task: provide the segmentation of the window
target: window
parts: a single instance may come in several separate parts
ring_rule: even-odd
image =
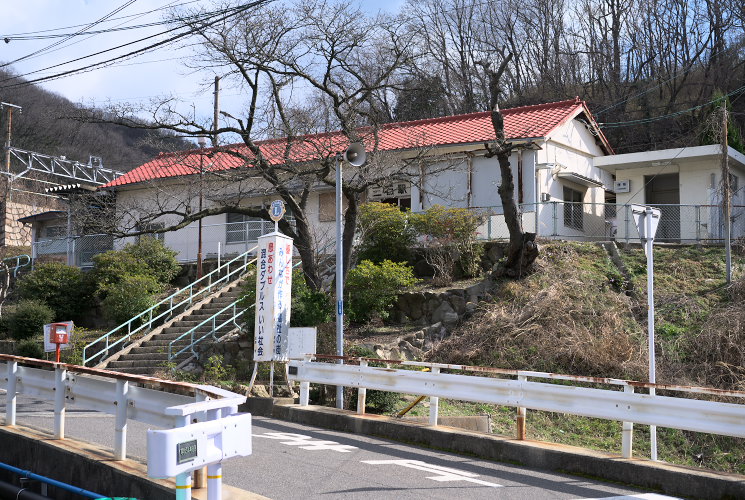
[[[583,193],[579,191],[566,187],[563,188],[564,210],[564,226],[581,230],[583,229]]]
[[[257,241],[258,237],[274,229],[269,229],[271,223],[258,218],[250,217],[242,214],[232,213],[227,213],[226,238],[226,243],[243,243],[253,241]]]
[[[149,224],[138,225],[138,230],[145,231],[153,231],[161,229],[165,227],[164,223],[149,223]],[[165,233],[155,233],[153,234],[143,234],[138,236],[137,239],[138,243],[144,237],[149,237],[154,238],[164,243],[165,237]]]
[[[66,227],[60,225],[58,226],[48,226],[44,228],[44,237],[48,239],[55,239],[62,238],[66,237]]]

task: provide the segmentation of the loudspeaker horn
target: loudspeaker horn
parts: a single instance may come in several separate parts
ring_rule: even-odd
[[[344,153],[344,159],[351,165],[357,167],[364,165],[366,161],[366,152],[363,144],[359,143],[351,143]]]

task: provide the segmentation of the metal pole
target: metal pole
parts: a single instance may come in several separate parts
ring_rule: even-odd
[[[649,383],[656,384],[655,355],[654,296],[654,287],[653,276],[654,272],[653,253],[652,222],[652,209],[646,206],[645,217],[645,242],[647,258],[647,283],[648,305],[648,320],[649,364]],[[656,426],[650,425],[650,437],[651,459],[657,461],[657,451]],[[650,395],[655,396],[655,388],[650,388]]]
[[[67,374],[66,369],[57,367],[55,369],[54,381],[55,383],[54,408],[54,435],[55,439],[64,439],[65,435],[65,383]]]
[[[16,426],[17,391],[16,389],[17,385],[17,381],[18,365],[17,361],[7,361],[7,376],[6,399],[6,420],[5,424],[9,426]]]
[[[128,399],[128,389],[129,391],[128,381],[122,380],[116,380],[116,399],[115,432],[114,455],[114,460],[117,461],[125,460],[126,456],[127,421]]]
[[[731,196],[730,177],[728,161],[728,130],[726,101],[723,106],[722,140],[721,144],[722,152],[721,167],[722,165],[722,186],[723,194],[722,205],[724,232],[726,263],[726,282],[731,284],[732,278],[731,239]]]
[[[205,140],[200,140],[199,143],[200,150],[199,193],[198,210],[200,214],[200,218],[198,220],[198,241],[197,264],[197,280],[201,279],[203,275],[202,250],[202,232],[203,228],[202,221],[201,212],[203,208],[203,180],[204,176],[203,161],[204,158],[203,151],[205,144]]]
[[[343,265],[342,220],[342,165],[340,155],[336,155],[336,186],[335,190],[336,204],[336,298],[337,302],[336,329],[337,356],[344,356],[343,341],[343,323],[344,309],[343,296],[343,278],[344,274]],[[343,392],[345,387],[338,385],[336,392],[336,406],[340,409],[344,409]],[[337,362],[342,365],[344,360],[340,359]]]

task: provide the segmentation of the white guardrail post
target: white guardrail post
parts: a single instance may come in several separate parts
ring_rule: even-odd
[[[516,432],[516,438],[519,440],[526,440],[526,414],[527,412],[525,407],[517,407]],[[518,375],[517,378],[518,381],[523,382],[527,381],[527,377],[523,375]]]
[[[192,496],[191,486],[191,471],[186,471],[176,475],[175,481],[176,483],[176,500],[191,500]],[[189,424],[190,416],[188,415],[176,417],[176,427],[184,427]]]
[[[358,387],[357,411],[358,414],[364,414],[366,407],[366,387]],[[360,360],[360,367],[368,367],[368,362],[364,360]]]
[[[16,414],[17,394],[16,390],[17,382],[18,363],[15,361],[9,361],[7,364],[7,379],[6,410],[6,424],[10,426],[16,426]]]
[[[430,396],[429,424],[435,427],[438,423],[439,399],[439,397],[434,396]],[[432,374],[440,374],[440,368],[438,367],[432,367]]]
[[[622,424],[622,457],[628,459],[632,457],[633,422],[624,421]],[[630,385],[626,384],[624,387],[624,393],[634,393],[634,387]]]
[[[54,376],[54,433],[55,439],[64,439],[65,435],[65,419],[66,387],[67,369],[57,366],[56,365]]]
[[[121,461],[126,459],[127,425],[128,398],[129,382],[125,380],[116,380],[116,398],[115,403],[116,407],[115,422],[114,460]]]

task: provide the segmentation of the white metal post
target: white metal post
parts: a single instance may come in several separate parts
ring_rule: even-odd
[[[222,463],[218,463],[207,466],[207,478],[208,500],[222,500]],[[222,409],[213,409],[207,411],[207,420],[217,420],[221,418],[222,414]]]
[[[527,412],[525,407],[518,407],[517,411],[516,432],[518,440],[526,440],[526,420]],[[517,380],[522,383],[527,381],[527,376],[522,375],[518,375]]]
[[[335,190],[336,204],[336,299],[337,303],[336,320],[336,332],[337,356],[344,356],[343,339],[343,320],[344,314],[343,291],[343,279],[344,275],[343,266],[342,218],[342,168],[341,155],[336,155],[336,186]],[[337,385],[336,396],[336,406],[340,409],[344,408],[343,392],[345,387]],[[342,365],[344,360],[340,359],[337,362]]]
[[[116,380],[116,401],[115,430],[114,455],[114,460],[117,461],[125,460],[126,456],[127,428],[128,394],[128,381],[122,380]]]
[[[624,421],[622,424],[622,457],[629,460],[632,456],[633,423]],[[624,393],[634,393],[634,387],[630,385],[624,385]]]
[[[310,382],[304,381],[300,382],[300,387],[299,404],[302,406],[307,406],[309,403],[309,394]]]
[[[429,425],[436,426],[438,421],[438,417],[439,397],[430,397],[430,404],[429,421]],[[436,374],[440,372],[440,367],[432,367],[432,373]]]
[[[649,382],[655,385],[656,381],[655,357],[654,294],[654,283],[653,279],[654,273],[653,250],[652,217],[652,209],[646,206],[645,215],[645,241],[647,260],[647,283],[648,305],[648,322],[649,376]],[[650,443],[651,459],[657,461],[657,451],[656,426],[650,426]],[[655,395],[655,389],[650,387],[650,395]]]
[[[7,361],[7,377],[6,410],[6,425],[12,426],[16,425],[16,416],[17,394],[16,392],[17,380],[18,365],[16,361]]]
[[[364,414],[366,406],[366,387],[360,387],[358,390],[357,413],[360,414]],[[363,368],[368,366],[368,362],[363,360],[364,361],[360,361],[360,367]]]
[[[55,439],[64,439],[65,433],[65,391],[66,369],[58,367],[55,368],[54,387],[55,392],[54,401],[54,433]]]
[[[191,500],[192,496],[191,485],[191,472],[187,472],[176,475],[176,500]],[[187,416],[180,416],[176,417],[176,427],[183,427],[188,425],[190,416],[186,415]]]

